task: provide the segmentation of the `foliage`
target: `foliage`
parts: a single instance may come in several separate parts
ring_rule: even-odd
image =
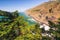
[[[33,25],[25,27],[20,26],[20,30],[22,34],[14,40],[21,40],[19,39],[24,40],[40,40],[41,38],[41,32],[39,28],[39,27],[36,26],[36,25]]]
[[[49,21],[50,27],[55,28],[55,30],[51,29],[50,28],[50,32],[54,35],[53,36],[56,40],[60,40],[60,21],[59,19],[58,24],[52,23],[54,22]]]
[[[12,17],[13,19],[13,14],[12,16],[11,12],[4,11],[0,10],[0,16]]]
[[[41,32],[39,26],[41,26],[37,24],[37,23],[33,25],[29,25],[29,24],[26,20],[28,19],[25,20],[23,16],[19,16],[17,11],[14,12],[10,15],[12,15],[14,16],[10,18],[12,18],[11,21],[1,22],[0,25],[0,40],[40,40],[41,38]],[[8,16],[7,15],[7,17],[8,17]]]
[[[14,17],[15,18],[19,16],[17,9],[16,11],[12,12],[12,14]]]

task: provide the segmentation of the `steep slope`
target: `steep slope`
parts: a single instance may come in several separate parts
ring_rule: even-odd
[[[59,17],[60,19],[60,3],[56,1],[48,1],[50,2],[46,2],[33,8],[28,10],[26,10],[26,13],[33,18],[38,22],[40,23],[40,22],[48,24],[48,20],[52,20],[51,21],[56,23],[58,20]]]

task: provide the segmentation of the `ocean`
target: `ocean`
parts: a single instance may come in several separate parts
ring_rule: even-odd
[[[36,22],[32,19],[34,18],[32,18],[25,13],[24,12],[20,12],[19,15],[19,16],[23,16],[28,23],[31,24],[35,24]]]

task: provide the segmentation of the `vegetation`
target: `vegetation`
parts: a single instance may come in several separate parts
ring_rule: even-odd
[[[52,35],[53,37],[52,38],[56,40],[60,40],[60,19],[57,24],[54,23],[50,21],[48,21],[49,23],[51,28],[49,32],[52,34],[54,35]],[[53,28],[53,29],[52,30],[52,28]]]
[[[0,40],[40,40],[41,38],[41,31],[39,27],[40,25],[36,23],[37,24],[29,25],[29,24],[26,20],[28,19],[24,19],[24,17],[23,16],[19,16],[19,12],[17,11],[11,13],[10,12],[6,13],[6,14],[7,15],[2,15],[3,16],[10,18],[9,16],[11,15],[6,16],[8,15],[7,14],[11,14],[13,17],[11,17],[11,20],[12,21],[3,21],[5,22],[1,21],[0,26]],[[5,14],[5,12],[3,13],[4,14]],[[1,14],[1,13],[0,12],[0,14]]]
[[[9,20],[8,21],[2,21],[2,20],[0,20],[0,40],[53,40],[54,39],[54,40],[60,40],[60,18],[58,19],[58,24],[53,23],[54,22],[48,21],[49,22],[49,25],[51,28],[49,32],[50,34],[53,34],[52,37],[48,37],[48,36],[44,37],[41,35],[42,31],[44,31],[39,28],[41,26],[38,23],[35,23],[35,24],[29,25],[29,22],[25,21],[28,20],[24,18],[23,16],[19,16],[19,12],[18,11],[15,11],[15,12],[5,12],[5,11],[0,11],[0,14],[2,16],[8,17]],[[52,28],[54,28],[53,30]],[[3,13],[3,15],[2,14]],[[5,13],[6,13],[6,14]],[[5,14],[5,15],[4,14]],[[8,14],[8,15],[7,14]],[[6,18],[5,18],[6,19]],[[10,21],[9,21],[10,20]],[[52,38],[52,39],[51,39]]]

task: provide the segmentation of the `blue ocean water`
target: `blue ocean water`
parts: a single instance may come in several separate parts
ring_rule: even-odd
[[[21,13],[20,11],[19,16],[23,16],[25,18],[30,18],[26,13],[22,12]]]
[[[29,22],[29,24],[34,24],[37,23],[33,20],[32,19],[32,18],[25,13],[24,12],[20,12],[19,15],[24,17],[27,22]]]
[[[4,18],[4,16],[0,16],[0,18]]]

